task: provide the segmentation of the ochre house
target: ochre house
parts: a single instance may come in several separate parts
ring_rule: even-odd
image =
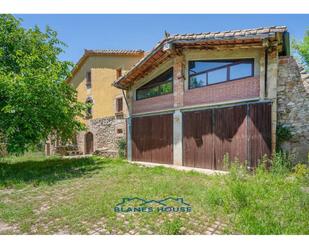
[[[306,159],[308,151],[309,125],[308,115],[309,111],[308,90],[306,80],[307,76],[303,78],[298,66],[294,59],[290,57],[289,34],[285,26],[275,27],[194,34],[188,34],[167,36],[161,41],[141,60],[124,75],[114,82],[114,86],[125,91],[129,117],[127,123],[127,148],[128,160],[178,165],[216,170],[224,170],[224,158],[227,154],[230,160],[239,160],[247,163],[247,168],[254,168],[264,155],[270,156],[276,147],[276,131],[280,125],[284,125],[290,129],[294,139],[281,145],[290,152],[294,152],[300,159]]]
[[[126,72],[143,57],[144,53],[142,50],[85,50],[84,54],[78,62],[72,72],[72,76],[67,79],[67,83],[77,90],[78,101],[84,103],[91,103],[92,107],[88,109],[86,119],[82,121],[86,124],[87,130],[76,135],[76,147],[72,147],[72,151],[82,154],[91,154],[95,152],[102,155],[117,155],[117,141],[121,138],[125,139],[127,110],[123,95],[123,91],[112,86],[112,83],[119,77]],[[46,147],[46,154],[52,154],[59,151],[61,147],[57,141],[48,141]]]

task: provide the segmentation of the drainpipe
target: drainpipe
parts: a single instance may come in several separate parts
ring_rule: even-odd
[[[122,88],[122,93],[124,97],[126,104],[128,112],[128,117],[126,123],[126,131],[127,151],[127,160],[132,161],[132,125],[131,110],[130,110],[128,102],[127,97],[123,89]]]
[[[125,100],[128,111],[129,117],[130,115],[129,108],[127,99],[125,93],[123,89],[120,90],[122,90],[122,94]]]

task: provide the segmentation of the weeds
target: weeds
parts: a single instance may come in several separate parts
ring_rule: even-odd
[[[294,173],[292,173],[293,166],[287,154],[280,152],[275,154],[270,162],[271,166],[269,171],[265,165],[265,160],[261,161],[253,175],[247,171],[244,166],[238,162],[232,163],[229,170],[230,174],[224,177],[224,185],[214,190],[208,192],[208,199],[212,208],[216,208],[229,216],[235,230],[245,234],[301,234],[299,233],[309,234],[309,200],[308,193],[303,192],[301,187],[304,183],[309,171],[307,165],[299,164],[294,168]],[[291,178],[293,174],[297,176]]]
[[[162,226],[162,230],[163,234],[174,235],[178,235],[180,234],[180,230],[182,226],[182,223],[180,219],[178,218],[175,219],[169,222],[169,220],[164,222]]]
[[[292,159],[287,153],[279,151],[272,156],[271,165],[271,172],[278,174],[285,174],[290,173],[293,168]]]

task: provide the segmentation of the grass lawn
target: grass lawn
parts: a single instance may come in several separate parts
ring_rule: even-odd
[[[194,172],[184,172],[162,167],[148,168],[128,163],[119,159],[105,159],[94,157],[76,159],[46,158],[38,154],[21,157],[12,157],[0,160],[0,234],[309,234],[309,203],[308,182],[303,178],[291,174],[281,175],[260,171],[254,176],[238,171],[233,171],[227,175],[206,175]],[[179,212],[119,213],[114,211],[115,205],[125,197],[136,197],[159,200],[168,197],[181,197],[192,206],[192,212]]]

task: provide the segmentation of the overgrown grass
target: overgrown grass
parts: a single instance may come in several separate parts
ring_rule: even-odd
[[[238,163],[231,164],[230,173],[226,175],[206,175],[195,172],[182,172],[162,167],[148,168],[130,164],[122,160],[114,159],[103,159],[95,157],[76,159],[66,159],[56,158],[48,159],[40,157],[30,159],[12,158],[4,160],[0,163],[0,221],[17,226],[11,233],[43,234],[52,234],[58,232],[80,234],[91,234],[99,227],[98,233],[111,234],[137,233],[142,234],[207,234],[209,227],[213,227],[215,221],[225,222],[228,226],[218,232],[229,234],[309,234],[309,174],[308,165],[298,165],[295,170],[289,171],[290,165],[282,166],[284,156],[278,154],[276,159],[272,162],[273,166],[272,170],[267,170],[263,162],[254,173],[249,173]],[[170,196],[175,197],[181,197],[192,206],[192,212],[187,214],[177,213],[114,213],[114,206],[124,197],[140,197],[146,199],[162,199]]]

